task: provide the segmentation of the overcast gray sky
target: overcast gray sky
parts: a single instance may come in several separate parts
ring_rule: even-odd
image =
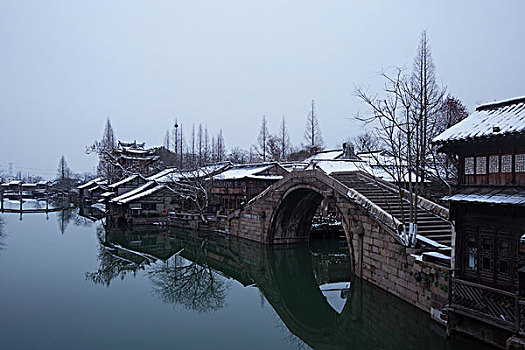
[[[376,72],[391,65],[411,67],[421,31],[427,29],[438,78],[450,93],[461,99],[471,111],[477,103],[524,95],[525,1],[420,1],[135,1],[12,1],[0,0],[0,114],[1,118],[0,169],[6,170],[10,161],[15,169],[53,177],[62,153],[75,171],[93,170],[96,157],[85,155],[85,146],[101,138],[106,117],[110,117],[118,139],[144,141],[149,146],[161,145],[166,130],[177,116],[188,131],[193,123],[207,123],[210,133],[223,129],[227,146],[249,147],[257,137],[261,116],[265,113],[271,131],[276,131],[282,115],[286,117],[293,144],[301,144],[310,100],[315,99],[323,135],[328,148],[336,147],[344,138],[359,133],[360,124],[347,119],[364,107],[353,94],[356,85],[367,85],[371,91],[380,90],[382,85]]]

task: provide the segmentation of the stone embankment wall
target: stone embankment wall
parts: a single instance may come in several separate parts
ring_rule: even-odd
[[[448,268],[435,264],[418,260],[415,256],[419,252],[414,249],[408,248],[399,243],[398,239],[387,232],[362,210],[355,208],[351,235],[346,238],[353,247],[352,254],[355,258],[354,263],[355,272],[360,277],[382,288],[408,302],[431,314],[433,318],[442,323],[446,323],[446,316],[443,312],[443,308],[446,304],[448,299]]]
[[[446,323],[446,315],[442,313],[448,298],[448,274],[449,268],[417,259],[419,251],[405,247],[394,232],[388,216],[382,213],[364,198],[357,198],[349,193],[349,189],[336,180],[318,171],[301,171],[292,173],[266,190],[253,200],[244,208],[235,212],[229,219],[227,229],[228,234],[268,244],[281,243],[290,243],[303,241],[302,237],[274,237],[273,226],[279,206],[285,201],[285,197],[293,191],[300,189],[313,191],[335,203],[342,217],[342,222],[352,259],[353,272],[359,277],[376,285],[427,312],[439,322]]]

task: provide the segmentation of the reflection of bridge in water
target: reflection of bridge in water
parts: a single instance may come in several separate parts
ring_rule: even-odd
[[[195,264],[208,267],[247,286],[256,285],[290,331],[311,347],[316,348],[418,348],[422,347],[441,349],[447,345],[444,339],[432,331],[438,327],[422,312],[380,289],[351,275],[348,248],[338,248],[322,242],[311,242],[310,247],[273,247],[233,237],[226,237],[190,231],[168,231],[164,229],[155,229],[127,231],[113,229],[107,233],[99,232],[105,256],[98,272],[87,275],[91,280],[109,284],[112,278],[123,274],[126,270],[146,269],[150,275],[157,265],[167,269],[175,254]],[[344,304],[339,308],[330,304],[327,295],[334,292],[322,292],[319,286],[342,281],[350,281],[350,290],[338,289],[334,293]],[[174,288],[168,281],[163,288]],[[158,260],[167,261],[159,265]]]

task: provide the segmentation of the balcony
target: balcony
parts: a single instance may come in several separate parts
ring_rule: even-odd
[[[455,278],[451,278],[449,298],[449,309],[453,312],[467,316],[507,330],[525,335],[525,300],[519,298],[519,295],[509,292],[462,280]]]

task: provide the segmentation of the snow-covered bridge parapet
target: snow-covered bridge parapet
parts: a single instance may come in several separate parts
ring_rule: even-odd
[[[379,205],[371,195],[365,196],[362,189],[351,185],[360,183],[363,179],[359,172],[344,175],[328,175],[318,170],[294,171],[253,199],[243,208],[230,215],[228,222],[228,231],[230,235],[241,237],[267,244],[282,244],[308,241],[312,219],[321,202],[325,200],[332,204],[339,213],[352,259],[352,271],[360,277],[371,282],[430,313],[438,317],[442,315],[441,311],[447,300],[449,266],[438,265],[432,262],[424,261],[423,254],[428,254],[432,258],[447,262],[451,258],[439,251],[427,252],[433,243],[438,249],[446,247],[430,239],[422,238],[430,243],[418,249],[408,247],[407,242],[399,232],[402,228],[400,220]],[[349,177],[360,180],[350,182]]]

